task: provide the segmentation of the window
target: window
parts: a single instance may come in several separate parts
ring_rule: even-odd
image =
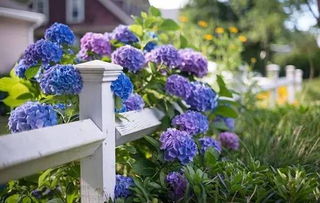
[[[32,5],[33,11],[44,14],[45,15],[48,17],[49,15],[49,3],[48,1],[50,0],[33,0]]]
[[[80,23],[84,21],[85,17],[84,2],[86,0],[67,0],[66,3],[67,3],[66,7],[67,7],[66,11],[67,23]]]

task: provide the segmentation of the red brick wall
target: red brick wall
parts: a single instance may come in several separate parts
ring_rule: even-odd
[[[49,19],[48,24],[50,25],[55,22],[66,23],[66,0],[49,0]]]

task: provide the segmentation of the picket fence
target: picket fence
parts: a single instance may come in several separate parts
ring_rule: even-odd
[[[279,96],[278,93],[278,88],[283,87],[285,87],[288,94],[287,98],[287,102],[292,105],[296,100],[296,94],[302,90],[303,75],[303,71],[300,69],[296,69],[296,67],[292,65],[289,65],[285,67],[285,71],[286,73],[285,77],[279,77],[280,70],[280,66],[276,64],[269,64],[266,68],[267,77],[255,77],[254,79],[257,83],[258,89],[255,90],[258,92],[263,92],[270,91],[271,95],[270,93],[269,102],[270,106],[275,106],[277,100]]]
[[[122,71],[122,67],[117,65],[96,60],[76,65],[83,79],[83,88],[79,96],[80,108],[80,121],[18,133],[0,136],[0,184],[6,183],[7,181],[28,176],[49,168],[54,167],[80,159],[81,171],[81,202],[86,203],[100,203],[114,197],[114,189],[116,181],[115,176],[116,171],[115,148],[120,145],[137,139],[154,131],[161,123],[160,121],[164,114],[156,109],[145,109],[141,111],[127,112],[122,115],[127,118],[120,121],[115,121],[114,102],[114,97],[110,87],[112,81],[116,80],[119,75]]]

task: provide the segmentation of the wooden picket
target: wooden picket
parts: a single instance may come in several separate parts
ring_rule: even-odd
[[[127,119],[115,120],[114,105],[114,98],[110,86],[112,82],[120,75],[123,68],[117,65],[96,60],[77,65],[83,79],[84,84],[83,89],[79,96],[80,100],[80,121],[18,133],[0,136],[0,183],[4,183],[10,180],[24,177],[38,172],[45,169],[58,166],[76,160],[80,160],[81,166],[81,202],[87,203],[92,202],[98,203],[113,198],[115,183],[115,148],[120,145],[140,138],[154,131],[161,123],[160,121],[164,114],[156,109],[145,109],[141,111],[137,111],[121,113]]]

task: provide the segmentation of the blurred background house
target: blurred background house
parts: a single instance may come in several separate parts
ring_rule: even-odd
[[[9,72],[12,67],[28,45],[33,42],[34,36],[34,29],[40,26],[45,20],[45,16],[41,14],[29,11],[28,7],[26,5],[17,3],[17,2],[6,0],[1,0],[0,3],[0,75]]]

